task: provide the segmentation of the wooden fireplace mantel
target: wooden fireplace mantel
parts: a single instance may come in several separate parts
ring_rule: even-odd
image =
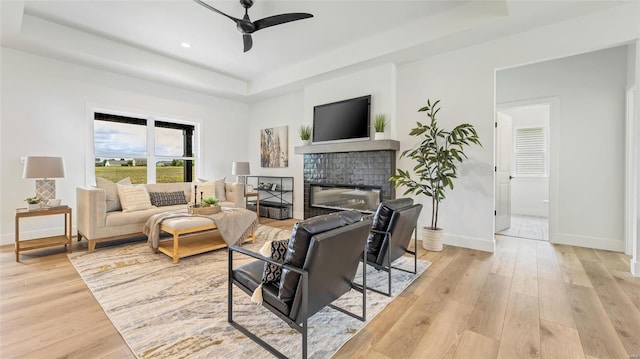
[[[388,150],[399,151],[400,147],[400,142],[395,140],[373,140],[369,141],[361,141],[324,144],[315,144],[303,146],[297,146],[294,148],[295,154],[331,153],[338,152],[350,152],[373,151],[383,151]]]

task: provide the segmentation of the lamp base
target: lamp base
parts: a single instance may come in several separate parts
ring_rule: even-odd
[[[36,196],[42,200],[46,202],[50,199],[55,199],[55,194],[56,190],[55,185],[55,180],[49,179],[44,179],[40,180],[36,180]]]

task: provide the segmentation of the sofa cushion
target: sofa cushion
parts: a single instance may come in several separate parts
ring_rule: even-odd
[[[195,189],[194,191],[194,195],[192,199],[192,203],[196,201],[200,204],[201,198],[206,198],[212,196],[214,196],[222,202],[226,201],[225,182],[225,177],[210,181],[199,179],[202,182],[193,182],[194,186],[197,186],[197,194]]]
[[[146,188],[144,185],[125,185],[117,184],[118,193],[122,207],[122,212],[130,212],[143,210],[148,209],[153,207],[150,201],[150,198]]]
[[[187,204],[184,192],[182,191],[176,191],[174,192],[149,192],[149,196],[151,204],[158,207],[165,206],[177,205],[182,204]]]
[[[311,240],[314,235],[336,228],[344,226],[361,220],[361,215],[356,211],[342,211],[325,215],[317,216],[295,224],[288,245],[283,264],[293,266],[301,269],[305,261]],[[289,301],[293,299],[298,285],[300,275],[283,267],[280,282],[279,298],[285,301]]]
[[[177,206],[157,207],[152,207],[148,209],[132,212],[128,212],[116,211],[107,213],[105,221],[106,227],[111,228],[119,234],[126,234],[132,232],[118,232],[118,228],[125,227],[132,225],[136,225],[139,228],[134,231],[142,233],[144,225],[151,216],[158,213],[181,210],[185,210],[185,205],[175,205]]]
[[[373,219],[372,229],[384,232],[388,230],[392,216],[394,211],[398,209],[410,206],[413,204],[413,199],[409,198],[402,198],[385,201],[380,204]],[[368,261],[372,258],[376,258],[382,246],[385,236],[384,234],[371,232],[369,235],[367,242],[368,248]]]
[[[106,195],[106,211],[109,212],[118,211],[122,210],[122,209],[117,188],[117,184],[126,185],[132,185],[129,176],[115,183],[105,178],[97,177],[96,180],[96,187],[100,188],[104,190]]]

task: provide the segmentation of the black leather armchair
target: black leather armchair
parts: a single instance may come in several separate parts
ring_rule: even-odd
[[[371,226],[371,220],[362,221],[362,215],[355,211],[342,211],[312,218],[296,224],[288,244],[283,264],[237,246],[229,246],[228,320],[230,324],[277,357],[285,358],[286,356],[262,340],[242,325],[233,321],[233,285],[250,295],[260,286],[265,262],[279,266],[283,271],[279,282],[264,283],[262,287],[262,305],[302,334],[302,357],[307,358],[307,323],[309,318],[323,308],[329,306],[362,321],[366,321],[366,273],[363,273],[363,286],[357,285],[353,283],[366,243]],[[362,317],[330,304],[353,288],[362,294]],[[234,252],[260,259],[234,269],[233,263]]]
[[[379,206],[374,216],[371,231],[368,237],[367,250],[365,258],[366,262],[377,269],[388,272],[388,291],[386,292],[369,287],[366,288],[391,297],[391,269],[399,270],[415,274],[417,271],[417,221],[422,209],[422,204],[413,204],[412,198],[401,198],[382,202]],[[405,252],[414,255],[414,271],[409,271],[401,268],[393,267],[391,264],[397,259],[405,255]],[[414,251],[408,249],[412,232],[414,233]]]

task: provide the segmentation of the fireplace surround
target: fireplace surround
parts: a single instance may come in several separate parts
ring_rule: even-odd
[[[399,141],[393,140],[372,140],[355,142],[315,144],[295,147],[295,153],[303,155],[304,211],[304,219],[333,212],[338,209],[310,205],[310,189],[312,183],[327,186],[351,187],[355,192],[360,188],[380,190],[379,196],[381,201],[395,198],[395,191],[389,177],[396,173],[396,154],[400,147]]]

